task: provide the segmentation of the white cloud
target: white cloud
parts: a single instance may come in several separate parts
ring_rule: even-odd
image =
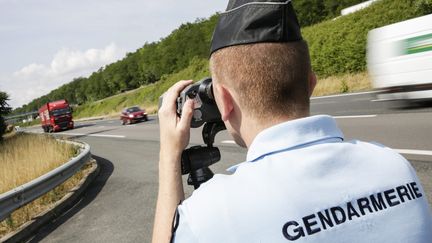
[[[170,33],[182,23],[194,21],[197,17],[206,17],[224,9],[228,1],[200,0],[190,0],[186,1],[168,0],[151,1],[133,0],[124,1],[112,0],[97,0],[87,1],[83,0],[65,1],[40,0],[36,1],[28,0],[0,0],[0,35],[1,39],[0,52],[2,56],[0,60],[0,90],[8,92],[12,97],[11,103],[15,107],[26,103],[37,97],[46,93],[75,77],[87,75],[114,59],[118,58],[119,52],[118,47],[111,45],[105,48],[100,48],[107,44],[107,40],[111,41],[122,47],[123,51],[133,52],[147,42],[156,41]],[[71,47],[74,49],[60,49],[63,47]],[[101,49],[89,49],[95,47]]]
[[[101,67],[110,63],[114,62],[122,57],[126,53],[113,43],[102,49],[89,49],[85,51],[75,50],[64,48],[58,51],[54,56],[52,60],[49,64],[38,64],[36,63],[30,64],[13,73],[12,77],[0,77],[0,84],[8,84],[6,85],[0,85],[11,97],[10,105],[17,107],[27,103],[36,98],[48,93],[52,90],[72,80],[77,77],[83,76],[87,76]]]
[[[45,66],[41,64],[37,64],[33,63],[34,64],[31,64],[14,73],[14,76],[19,77],[24,77],[31,76],[36,74],[38,75],[42,75],[46,72],[46,68]]]
[[[118,59],[118,49],[113,43],[104,49],[90,49],[84,52],[65,49],[58,52],[51,63],[49,71],[55,74],[64,74],[70,72],[76,72],[80,70],[86,69],[90,66],[94,67],[103,65],[114,61]]]

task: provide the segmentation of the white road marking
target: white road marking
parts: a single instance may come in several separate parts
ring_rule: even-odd
[[[347,119],[362,118],[372,118],[378,116],[376,115],[353,115],[351,116],[333,116],[333,118],[338,119]]]
[[[314,105],[320,105],[333,104],[337,102],[335,101],[321,101],[319,102],[314,102]]]
[[[398,99],[373,99],[375,100],[371,100],[371,102],[382,102],[391,101],[395,101]]]
[[[231,140],[225,140],[220,142],[223,144],[236,144],[235,141]]]
[[[367,98],[366,100],[363,96],[363,98],[355,98],[351,99],[352,102],[359,101],[372,101],[368,98],[370,97],[365,97]]]
[[[432,156],[432,151],[428,150],[420,150],[404,149],[393,149],[396,151],[401,154],[406,154],[419,155],[423,155]]]
[[[77,136],[81,136],[96,137],[103,137],[120,138],[125,138],[125,136],[123,135],[119,135],[103,134],[93,134],[77,133],[58,133],[61,135]]]
[[[379,92],[377,91],[369,91],[365,92],[349,93],[345,94],[331,95],[325,96],[313,97],[309,98],[312,100],[319,99],[332,98],[336,97],[351,96],[367,94],[371,94]]]

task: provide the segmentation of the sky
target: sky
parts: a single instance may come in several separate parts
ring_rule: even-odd
[[[206,18],[217,12],[222,12],[226,7],[228,0],[125,0],[93,0],[89,1],[79,0],[0,0],[0,91],[6,92],[10,95],[9,105],[16,108],[25,104],[78,77],[86,77],[103,66],[123,58],[127,52],[133,52],[148,42],[156,41],[166,36],[183,23],[192,22],[199,18]]]

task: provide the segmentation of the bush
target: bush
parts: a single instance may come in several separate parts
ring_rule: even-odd
[[[417,0],[415,6],[419,12],[420,12],[425,15],[431,13],[432,13],[432,0]]]
[[[314,24],[318,23],[325,20],[331,19],[337,16],[339,16],[342,9],[358,4],[366,0],[322,0],[318,1],[304,0],[296,0],[292,2],[301,26],[305,27]]]
[[[315,71],[319,76],[324,77],[337,74],[348,73],[356,73],[366,70],[366,49],[367,35],[369,30],[413,18],[432,12],[423,6],[432,6],[430,3],[432,0],[401,0],[397,1],[391,0],[383,0],[375,3],[365,9],[349,15],[333,20],[326,21],[313,26],[304,28],[302,32],[304,37],[309,42],[312,64]]]

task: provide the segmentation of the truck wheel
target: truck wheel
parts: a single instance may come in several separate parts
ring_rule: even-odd
[[[53,131],[53,129],[50,125],[48,128],[48,133],[52,133]]]
[[[125,120],[122,119],[121,124],[124,125],[125,125]]]

